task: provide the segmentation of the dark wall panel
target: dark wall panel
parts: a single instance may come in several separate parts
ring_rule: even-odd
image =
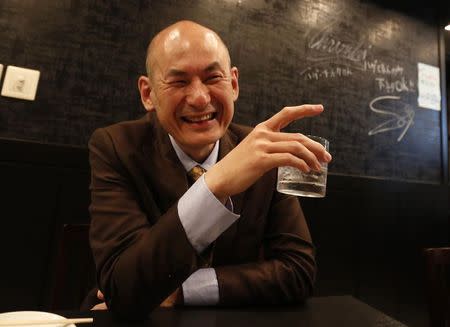
[[[319,268],[316,295],[341,294],[349,293],[354,295],[373,306],[407,323],[408,326],[427,326],[426,305],[426,297],[424,287],[424,263],[421,250],[429,246],[449,246],[449,186],[437,186],[414,183],[407,183],[331,175],[329,179],[327,197],[323,199],[300,199],[302,204],[317,248],[317,257]]]
[[[53,267],[57,246],[57,232],[64,223],[89,223],[88,209],[89,199],[89,170],[86,150],[30,143],[1,141],[2,154],[0,165],[2,227],[0,229],[0,255],[2,262],[0,273],[0,311],[26,309],[44,309],[48,304],[49,291],[54,276]]]
[[[0,282],[1,291],[0,302],[1,309],[14,309],[18,307],[35,307],[38,300],[42,293],[43,282],[46,278],[47,268],[45,264],[48,260],[48,254],[52,233],[52,222],[55,212],[55,197],[57,193],[57,184],[49,180],[47,172],[43,169],[36,175],[37,171],[24,168],[0,164],[0,179],[2,183],[2,224],[0,242],[0,255],[3,261]]]

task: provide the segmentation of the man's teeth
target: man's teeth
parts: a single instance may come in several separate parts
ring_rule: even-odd
[[[213,116],[213,113],[209,113],[201,116],[193,117],[186,117],[186,119],[192,122],[198,122],[206,120],[210,120]]]

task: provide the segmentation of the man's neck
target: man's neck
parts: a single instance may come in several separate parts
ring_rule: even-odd
[[[184,152],[195,161],[202,164],[211,153],[214,147],[214,143],[206,148],[198,149],[186,149],[182,147],[181,147]]]
[[[203,152],[207,154],[199,154],[198,151],[193,154],[192,151],[188,152],[184,149],[186,148],[180,146],[171,135],[169,135],[171,143],[178,157],[183,164],[187,170],[190,170],[191,166],[195,164],[201,164],[203,168],[208,169],[217,162],[218,158],[219,148],[219,141],[211,145],[211,148]]]

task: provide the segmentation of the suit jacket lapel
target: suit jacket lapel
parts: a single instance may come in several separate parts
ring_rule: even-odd
[[[149,185],[159,192],[153,192],[156,202],[160,208],[161,212],[165,212],[185,193],[188,188],[188,183],[185,170],[178,158],[170,142],[168,135],[159,124],[155,115],[150,115],[150,121],[149,132],[143,143],[142,150],[145,164],[143,168],[149,180]]]

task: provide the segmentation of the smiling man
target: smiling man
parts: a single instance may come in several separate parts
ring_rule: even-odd
[[[89,143],[92,176],[91,185],[91,246],[96,264],[100,299],[106,302],[103,306],[124,317],[134,318],[143,317],[158,305],[226,305],[290,303],[303,300],[312,293],[316,269],[313,244],[297,198],[276,192],[276,166],[288,165],[304,170],[320,169],[320,161],[331,161],[331,156],[321,145],[300,134],[283,133],[279,130],[296,119],[320,114],[323,110],[322,105],[306,105],[284,108],[268,120],[259,124],[254,129],[232,123],[235,102],[239,95],[238,68],[232,67],[228,50],[218,35],[209,29],[191,21],[182,21],[168,27],[155,36],[148,47],[146,63],[147,76],[140,76],[138,83],[142,102],[148,113],[140,120],[120,123],[95,131]],[[197,179],[190,172],[207,171]]]

